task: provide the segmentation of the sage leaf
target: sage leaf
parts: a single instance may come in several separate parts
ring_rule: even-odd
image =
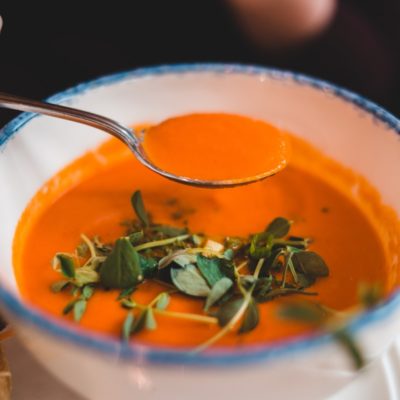
[[[143,310],[142,310],[139,315],[135,320],[131,328],[131,334],[135,334],[140,332],[141,331],[145,328],[146,321],[146,317],[147,309]]]
[[[308,276],[316,278],[319,277],[327,277],[329,274],[329,269],[324,261],[321,256],[314,252],[308,251],[300,251],[292,254],[292,261],[294,266],[296,270],[303,273]]]
[[[321,326],[324,322],[328,315],[326,311],[317,303],[309,302],[297,302],[295,303],[286,304],[280,307],[278,314],[281,318],[315,325],[316,326]]]
[[[243,319],[242,323],[238,332],[240,334],[246,333],[251,331],[257,327],[259,323],[259,309],[257,303],[252,299],[251,299],[247,308],[246,309]]]
[[[91,298],[94,292],[94,287],[90,286],[86,285],[88,286],[84,286],[82,290],[82,294],[83,298],[87,300]]]
[[[157,324],[155,319],[153,309],[151,308],[147,308],[145,311],[145,328],[148,330],[154,330],[157,328]]]
[[[80,321],[83,315],[86,310],[87,305],[87,301],[84,299],[80,299],[76,301],[73,307],[73,316],[75,321],[78,322]]]
[[[124,297],[121,301],[122,308],[123,307],[129,309],[133,309],[138,305],[135,302],[129,299],[125,298]]]
[[[75,284],[79,287],[81,287],[85,285],[98,282],[100,278],[98,272],[88,265],[85,265],[75,270],[75,275],[74,284]]]
[[[60,292],[68,286],[70,282],[66,280],[63,280],[56,282],[51,285],[50,288],[53,293],[57,293]]]
[[[228,324],[237,313],[242,305],[244,301],[244,298],[240,298],[226,303],[221,306],[218,310],[216,314],[216,317],[220,326],[223,327]]]
[[[208,295],[206,301],[204,308],[204,312],[208,312],[209,308],[211,307],[226,294],[233,285],[233,281],[227,277],[223,277],[212,286],[211,290]]]
[[[60,265],[62,274],[67,278],[71,279],[75,278],[75,264],[73,258],[66,254],[60,253],[56,255],[56,257]]]
[[[115,246],[100,268],[100,281],[103,286],[107,288],[114,288],[123,289],[135,286],[143,280],[143,277],[141,269],[139,256],[127,238],[121,238],[116,241]]]
[[[291,226],[291,222],[288,220],[282,217],[277,217],[267,226],[266,231],[268,233],[272,235],[276,238],[281,238],[287,235],[289,231]]]
[[[355,339],[349,332],[344,329],[340,329],[334,333],[334,337],[343,348],[347,351],[351,358],[353,362],[354,367],[357,369],[361,369],[365,364],[365,359],[362,351]]]
[[[129,311],[124,321],[122,329],[122,339],[128,341],[130,337],[132,328],[134,321],[134,315],[132,311]]]
[[[161,310],[165,310],[169,304],[170,300],[170,296],[168,293],[164,292],[162,293],[161,293],[159,298],[157,302],[156,303],[156,309]]]
[[[196,260],[196,255],[194,254],[188,253],[184,250],[179,250],[175,252],[164,257],[159,260],[158,265],[158,269],[160,270],[167,267],[168,266],[172,263],[178,264],[179,266],[184,267],[189,264],[195,264]]]
[[[368,309],[376,306],[382,301],[383,297],[383,290],[381,284],[372,284],[374,285],[366,284],[360,284],[358,290],[358,296],[362,305]]]
[[[131,203],[135,212],[137,217],[145,228],[150,226],[150,220],[148,215],[145,209],[141,193],[138,189],[138,191],[135,191],[131,198]]]
[[[308,292],[298,288],[276,288],[271,290],[264,293],[259,292],[255,297],[258,303],[262,303],[270,301],[276,298],[276,297],[292,295],[296,295],[315,296],[319,293],[315,292]]]
[[[206,281],[200,274],[195,266],[189,264],[183,268],[171,268],[170,274],[173,284],[182,292],[189,295],[199,297],[207,297],[210,291]]]
[[[232,261],[234,257],[234,253],[233,249],[230,248],[226,250],[225,251],[223,254],[224,258],[225,258],[230,261]]]
[[[198,268],[203,276],[211,287],[220,280],[224,277],[224,275],[221,270],[221,265],[223,260],[217,257],[210,258],[206,257],[199,253],[196,260]]]
[[[301,288],[307,288],[311,286],[315,283],[316,279],[315,277],[308,276],[302,273],[298,272],[297,275],[297,285]]]
[[[64,316],[65,315],[66,315],[70,313],[73,309],[75,304],[78,300],[79,299],[74,299],[68,303],[64,308],[62,312]]]

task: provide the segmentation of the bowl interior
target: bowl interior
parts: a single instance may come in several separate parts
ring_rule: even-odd
[[[367,178],[379,191],[384,202],[391,207],[400,215],[400,186],[395,171],[400,171],[400,156],[399,123],[394,118],[378,107],[347,91],[302,76],[258,68],[220,65],[165,67],[133,71],[100,79],[77,87],[52,97],[51,101],[58,102],[105,115],[127,125],[145,122],[158,122],[170,116],[193,112],[225,112],[242,114],[266,120],[307,140],[324,153]],[[30,199],[48,179],[64,166],[106,139],[108,135],[95,129],[69,122],[46,117],[24,114],[5,127],[0,138],[0,186],[2,190],[0,213],[0,281],[6,289],[18,297],[18,292],[12,268],[12,244],[14,232],[20,216]]]

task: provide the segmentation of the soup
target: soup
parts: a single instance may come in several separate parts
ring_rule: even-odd
[[[284,132],[269,124],[243,116],[227,114],[190,114],[169,119],[146,130],[143,143],[146,153],[155,164],[163,169],[176,175],[205,180],[221,180],[240,179],[267,174],[271,175],[286,167],[290,154],[290,145]]]
[[[282,172],[263,181],[242,187],[218,190],[201,189],[178,184],[154,174],[139,163],[126,147],[113,139],[78,159],[57,174],[34,197],[21,218],[14,240],[14,266],[19,289],[24,299],[49,313],[74,323],[72,313],[62,317],[62,313],[72,297],[70,289],[54,293],[49,288],[60,279],[60,273],[51,268],[50,263],[57,252],[73,252],[81,242],[81,235],[90,238],[99,237],[102,243],[112,243],[126,233],[126,222],[134,219],[130,199],[133,192],[140,190],[147,210],[155,222],[178,228],[186,228],[211,238],[217,244],[225,237],[246,237],[265,230],[267,224],[279,215],[291,221],[291,235],[302,238],[311,237],[310,250],[322,256],[329,268],[329,273],[316,280],[312,285],[313,299],[334,310],[344,310],[358,303],[359,283],[379,283],[388,294],[397,282],[398,250],[395,244],[400,232],[399,225],[394,213],[382,204],[376,191],[361,177],[324,156],[318,150],[291,134],[292,161]],[[153,313],[152,329],[143,329],[130,340],[166,346],[194,347],[206,342],[221,330],[203,310],[204,302],[193,296],[186,296],[180,293],[171,293],[167,313]],[[259,305],[259,322],[257,328],[242,336],[230,331],[218,340],[218,345],[240,346],[278,340],[311,331],[309,325],[296,322],[284,322],[277,316],[277,310],[288,300],[282,296]],[[121,289],[95,290],[86,305],[79,324],[84,328],[118,337],[130,311],[123,307],[117,299],[121,294]],[[126,297],[138,304],[147,304],[166,288],[161,283],[149,278]],[[210,319],[189,320],[175,317],[184,313],[203,316]],[[304,296],[300,293],[291,296],[292,301]]]

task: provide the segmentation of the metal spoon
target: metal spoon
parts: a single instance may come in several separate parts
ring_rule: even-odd
[[[142,141],[135,133],[132,129],[128,128],[109,118],[89,112],[64,106],[38,101],[0,92],[0,107],[12,109],[27,112],[31,112],[50,116],[76,122],[90,126],[106,132],[117,138],[129,147],[139,161],[151,170],[171,180],[181,183],[198,187],[215,188],[232,187],[251,183],[265,178],[272,175],[278,171],[269,171],[255,176],[237,179],[225,180],[202,180],[183,176],[179,176],[159,168],[148,158],[141,143]]]

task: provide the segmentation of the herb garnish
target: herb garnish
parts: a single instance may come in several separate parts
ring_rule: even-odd
[[[222,328],[216,334],[193,351],[202,351],[236,328],[239,335],[255,330],[260,320],[259,305],[280,296],[300,295],[313,296],[317,293],[308,289],[316,280],[329,276],[329,269],[321,256],[307,249],[312,241],[308,238],[289,236],[292,222],[285,218],[279,217],[270,222],[265,229],[246,238],[228,237],[218,240],[190,232],[187,228],[173,227],[154,223],[144,204],[141,192],[137,190],[130,199],[137,218],[123,223],[127,230],[125,236],[118,238],[114,243],[103,244],[98,237],[90,238],[82,235],[82,241],[73,254],[57,253],[53,260],[53,268],[61,274],[64,279],[51,285],[54,292],[70,290],[73,297],[63,311],[64,315],[72,312],[75,321],[80,321],[90,304],[90,298],[100,290],[119,289],[120,293],[115,300],[128,311],[121,330],[122,339],[126,340],[143,329],[157,330],[157,315],[218,325]],[[169,311],[168,307],[171,297],[176,293],[197,298],[204,303],[204,313],[197,314]],[[145,280],[153,280],[165,286],[165,290],[160,293],[148,304],[140,304],[134,299],[135,291]]]
[[[345,311],[336,311],[316,302],[306,301],[293,303],[291,302],[280,307],[279,314],[282,319],[303,322],[328,333],[331,333],[336,340],[348,353],[356,369],[361,369],[365,364],[364,356],[361,347],[346,327],[347,323],[360,312],[374,308],[382,301],[383,296],[383,292],[380,285],[364,285],[359,286],[359,305]]]

